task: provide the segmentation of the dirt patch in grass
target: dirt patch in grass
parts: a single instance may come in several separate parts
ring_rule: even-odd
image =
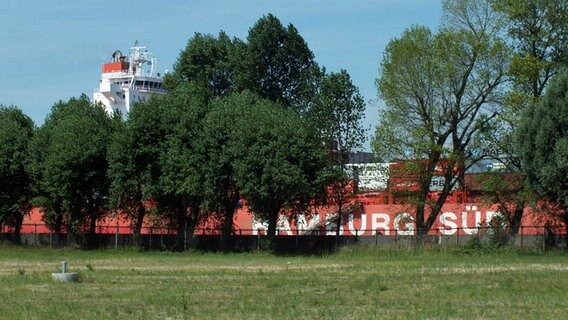
[[[451,267],[435,268],[434,269],[428,268],[423,268],[422,271],[432,272],[431,271],[446,273],[463,274],[475,273],[476,274],[488,273],[505,272],[540,271],[568,271],[568,265],[558,264],[544,264],[537,263],[533,264],[504,265],[487,266],[487,265],[482,266],[476,265],[463,265]]]
[[[113,260],[99,260],[68,262],[69,272],[86,271],[90,269],[94,271],[101,270],[131,271],[142,272],[206,271],[238,270],[245,272],[279,272],[289,270],[305,271],[316,270],[334,270],[351,268],[353,264],[341,264],[337,263],[327,264],[304,264],[287,262],[278,264],[223,264],[225,265],[203,263],[191,264],[193,263],[181,264],[166,261],[138,260],[124,260],[117,259]],[[28,272],[39,272],[44,271],[55,272],[59,270],[60,262],[1,261],[0,261],[0,276],[5,275],[12,275],[21,270]]]

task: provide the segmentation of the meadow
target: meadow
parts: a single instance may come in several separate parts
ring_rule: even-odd
[[[568,312],[568,255],[564,252],[541,253],[512,250],[501,250],[494,252],[469,251],[461,249],[381,249],[358,246],[347,247],[336,253],[316,256],[279,256],[267,253],[242,253],[236,254],[185,252],[142,252],[135,250],[86,251],[66,249],[0,247],[0,319],[306,319],[425,319],[552,319],[563,318]],[[69,272],[78,272],[81,280],[76,283],[56,283],[51,276],[51,272],[59,272],[61,261],[68,261]]]

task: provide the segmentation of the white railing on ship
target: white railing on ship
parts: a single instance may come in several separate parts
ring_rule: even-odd
[[[147,86],[136,86],[136,85],[132,87],[133,89],[143,91],[148,91],[162,93],[166,93],[167,91],[166,89],[162,88],[154,88]]]

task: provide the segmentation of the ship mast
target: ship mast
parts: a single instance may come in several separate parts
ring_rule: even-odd
[[[148,51],[147,47],[138,45],[138,41],[136,41],[133,47],[130,48],[129,60],[130,64],[130,73],[135,76],[144,76],[157,77],[156,71],[156,60],[152,53]],[[149,65],[150,69],[147,74],[143,74],[143,70],[145,65]]]

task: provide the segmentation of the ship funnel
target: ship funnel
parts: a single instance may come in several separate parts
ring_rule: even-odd
[[[123,56],[121,51],[120,50],[116,50],[112,55],[112,62],[119,62],[122,56]]]

